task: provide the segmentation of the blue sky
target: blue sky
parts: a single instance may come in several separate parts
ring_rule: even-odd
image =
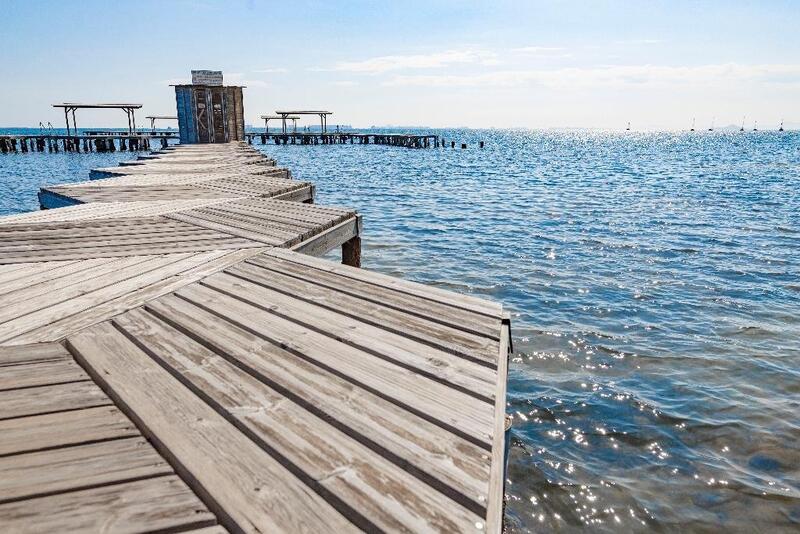
[[[788,124],[800,125],[800,1],[675,1],[493,1],[293,1],[289,2],[225,1],[46,2],[5,0],[0,28],[0,126],[33,126],[46,119],[59,127],[64,118],[49,105],[60,101],[141,102],[145,106],[140,115],[175,113],[174,94],[168,84],[187,79],[191,68],[223,69],[228,83],[245,84],[245,120],[258,124],[258,115],[282,108],[328,108],[336,113],[331,121],[363,126],[388,125],[622,128],[628,120],[637,129],[682,129],[696,116],[699,127],[740,123],[743,115],[767,129],[785,118]],[[126,120],[120,111],[83,111],[78,117],[79,126],[123,126]]]

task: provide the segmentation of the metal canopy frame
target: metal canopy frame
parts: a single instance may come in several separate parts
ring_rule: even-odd
[[[269,132],[268,124],[270,120],[274,120],[279,119],[284,120],[284,127],[282,133],[286,133],[285,120],[289,119],[293,121],[293,132],[296,133],[297,131],[297,120],[302,117],[296,116],[288,115],[284,117],[283,115],[261,115],[261,117],[265,122],[265,134],[268,134]]]
[[[135,114],[135,110],[141,108],[142,104],[113,103],[103,104],[60,103],[62,104],[53,104],[53,108],[63,108],[65,116],[67,133],[68,136],[72,135],[70,126],[69,115],[72,114],[72,129],[77,136],[77,128],[75,116],[76,109],[121,109],[126,113],[128,120],[128,134],[134,134],[136,130]]]
[[[320,118],[320,122],[322,133],[327,133],[327,116],[334,113],[329,111],[305,110],[299,110],[297,111],[275,111],[277,115],[281,116],[282,120],[283,133],[286,133],[286,119],[293,115],[318,115]]]
[[[178,116],[147,116],[146,119],[150,120],[151,126],[151,130],[155,131],[155,121],[158,120],[178,120]]]

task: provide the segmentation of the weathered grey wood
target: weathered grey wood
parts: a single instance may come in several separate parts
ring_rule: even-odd
[[[138,436],[139,432],[130,420],[126,417],[113,405],[78,410],[4,420],[0,420],[0,456],[82,444],[92,442]]]
[[[366,282],[285,259],[272,254],[260,254],[247,262],[278,272],[348,295],[389,308],[395,309],[410,314],[488,339],[499,341],[499,314],[491,317],[458,308],[376,283]],[[496,351],[493,345],[491,349],[491,361],[496,364]],[[330,268],[336,265],[326,261],[324,265]],[[470,345],[467,340],[459,340],[466,346]],[[293,254],[292,259],[298,258]]]
[[[502,330],[498,358],[498,371],[497,386],[492,447],[492,465],[489,483],[489,496],[487,510],[487,532],[499,534],[503,531],[503,520],[505,477],[505,452],[507,436],[505,430],[507,378],[510,346],[510,317],[507,313],[504,318],[505,325]]]
[[[66,262],[53,262],[53,268],[40,273],[33,273],[29,276],[26,276],[14,281],[6,283],[0,283],[0,298],[4,303],[8,303],[13,292],[23,290],[52,280],[61,279],[66,276],[82,271],[103,263],[108,260],[102,259],[89,259]]]
[[[287,240],[291,238],[291,234],[287,234],[283,236],[275,236],[257,229],[244,229],[232,227],[228,222],[219,218],[211,216],[200,217],[186,213],[176,213],[169,216],[172,218],[196,225],[197,226],[215,230],[262,243],[275,246],[279,246]]]
[[[212,507],[227,528],[246,532],[319,531],[349,532],[354,530],[354,526],[271,456],[257,446],[210,407],[189,391],[148,356],[139,350],[108,323],[102,323],[68,338],[67,342],[74,355],[129,413],[137,421],[162,455],[179,467],[178,473],[192,481],[192,486]]]
[[[0,390],[38,386],[79,381],[90,379],[73,360],[59,360],[13,365],[0,367]]]
[[[92,381],[59,384],[20,389],[0,391],[0,419],[6,419],[85,408],[110,405],[112,403]]]
[[[291,276],[282,270],[283,265],[272,262],[262,256],[254,258],[246,263],[232,267],[229,272],[238,276],[243,276],[261,285],[372,325],[463,357],[482,362],[491,367],[496,366],[497,342],[472,333],[400,310],[396,307],[389,307],[380,300],[359,298],[352,295],[353,293],[334,290],[309,277],[307,271],[305,278],[296,277],[290,269]],[[496,320],[495,328],[500,331],[500,321]]]
[[[425,298],[492,317],[498,317],[503,308],[497,303],[425,285],[410,282],[362,269],[353,268],[348,266],[333,264],[327,261],[301,254],[300,255],[279,249],[273,249],[264,253],[289,260],[304,265],[376,285],[395,289],[418,297]]]
[[[173,255],[155,258],[152,263],[148,262],[148,269],[136,274],[125,272],[121,280],[118,275],[114,284],[105,277],[97,281],[87,281],[83,284],[86,288],[84,294],[42,308],[4,323],[0,324],[0,342],[6,342],[27,332],[56,322],[88,309],[110,301],[180,273],[223,255],[225,252],[216,251],[195,255]]]
[[[299,253],[315,256],[321,256],[359,235],[359,217],[344,221],[329,229],[304,241],[293,246],[292,250]]]
[[[14,263],[19,262],[27,262],[32,260],[43,261],[82,259],[88,257],[113,257],[139,255],[161,255],[179,252],[186,253],[209,251],[216,251],[263,246],[263,243],[224,236],[213,240],[183,241],[171,243],[167,242],[159,244],[137,244],[113,247],[81,248],[64,251],[50,251],[46,250],[20,253],[0,254],[0,262]]]
[[[359,365],[366,369],[374,366],[373,372],[385,377],[396,376],[398,386],[409,381],[408,372],[413,374],[408,387],[424,388],[441,393],[437,401],[441,407],[452,402],[452,407],[464,414],[471,413],[469,409],[473,407],[475,416],[487,423],[485,405],[494,394],[495,384],[493,370],[407,338],[306,302],[291,297],[226,273],[218,273],[204,280],[202,284],[221,292],[215,294],[206,292],[206,296],[221,306],[228,304],[221,294],[234,295],[238,299],[254,304],[253,311],[258,313],[258,306],[269,309],[269,313],[290,321],[299,327],[310,327],[345,346],[356,348],[365,354],[359,360]],[[192,286],[182,289],[179,294],[202,291]],[[471,394],[483,397],[483,401],[467,396]],[[230,273],[235,273],[238,267],[232,267]]]
[[[138,274],[141,270],[149,270],[150,266],[161,262],[160,257],[148,256],[135,256],[122,258],[108,258],[88,260],[94,264],[88,269],[58,279],[23,288],[9,293],[3,296],[5,305],[0,311],[0,323],[87,293],[104,283],[108,285],[124,279],[126,276]]]
[[[0,523],[7,532],[22,533],[63,532],[102,532],[129,533],[173,529],[180,527],[201,527],[213,525],[216,521],[213,514],[205,510],[202,504],[183,482],[176,476],[160,477],[13,502],[0,505]]]
[[[53,343],[38,343],[22,347],[6,347],[0,346],[0,367],[13,365],[52,361],[57,360],[71,359],[69,353],[60,345]]]
[[[281,388],[284,393],[329,421],[336,422],[338,428],[351,431],[355,439],[367,439],[407,464],[415,466],[470,498],[480,502],[486,498],[489,458],[484,449],[339,376],[335,368],[329,371],[291,352],[276,342],[261,338],[223,319],[170,294],[150,303],[145,307],[158,316],[166,318],[188,335],[221,353],[226,354],[259,380]]]
[[[186,270],[146,285],[138,289],[133,289],[121,296],[92,305],[64,318],[50,322],[11,339],[6,343],[19,344],[58,340],[80,329],[105,320],[186,285],[258,254],[265,249],[244,249],[217,253],[204,253],[198,260],[198,264]]]
[[[320,486],[316,489],[325,498],[344,502],[334,505],[345,515],[359,513],[377,527],[387,531],[407,530],[412,531],[433,530],[449,532],[471,529],[482,517],[471,512],[437,492],[426,484],[309,412],[289,401],[273,390],[202,346],[184,337],[178,332],[141,310],[133,310],[113,321],[130,333],[161,361],[168,365],[182,382],[217,405],[219,412],[256,442],[261,442],[284,457],[307,477]]]
[[[9,265],[1,265],[5,268],[0,274],[0,287],[13,282],[19,279],[45,272],[60,266],[72,262],[42,263],[32,262],[34,263],[21,264],[17,266]]]
[[[216,526],[202,528],[188,531],[183,531],[187,534],[226,534],[229,532],[225,528],[220,525],[214,525]]]
[[[30,297],[23,294],[16,299],[12,299],[7,306],[0,310],[0,324],[55,305],[125,280],[187,258],[189,254],[182,254],[175,257],[153,256],[143,256],[122,258],[117,261],[108,261],[62,284],[58,284],[48,287],[41,293],[34,288],[30,292]]]
[[[0,457],[0,503],[15,500],[27,499],[37,496],[68,491],[84,487],[117,483],[128,480],[173,474],[171,467],[162,459],[147,441],[140,437],[134,437],[4,457]]]
[[[466,435],[488,445],[492,422],[491,410],[487,410],[487,403],[456,390],[446,385],[427,378],[344,343],[336,343],[336,339],[318,333],[298,323],[248,305],[202,286],[191,285],[182,289],[177,293],[193,302],[218,311],[236,322],[278,344],[288,347],[327,368],[334,369],[349,380],[383,396],[387,399],[451,430],[461,430]],[[258,289],[249,287],[245,290],[239,289],[228,279],[213,281],[217,287],[243,294]],[[278,305],[270,302],[269,307]]]

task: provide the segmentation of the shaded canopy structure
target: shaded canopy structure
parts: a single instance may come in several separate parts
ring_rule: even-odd
[[[155,121],[158,120],[178,120],[178,116],[148,116],[144,118],[151,120],[150,121],[151,125],[151,130],[155,130]]]
[[[72,130],[77,134],[77,127],[75,117],[75,111],[78,109],[121,109],[126,113],[128,120],[128,131],[130,135],[136,132],[135,114],[135,110],[141,108],[143,104],[115,103],[92,103],[88,104],[82,103],[62,103],[60,104],[53,104],[53,107],[64,109],[66,123],[67,135],[72,135]],[[72,117],[72,129],[70,127],[69,117],[71,113]]]
[[[297,128],[297,121],[301,117],[294,115],[285,116],[279,115],[261,115],[261,119],[264,119],[265,123],[265,133],[269,134],[268,124],[270,120],[289,120],[289,119],[293,121],[293,129],[296,134]],[[284,123],[283,133],[286,133],[285,122]]]
[[[329,111],[309,110],[296,110],[294,111],[276,111],[275,113],[281,117],[283,133],[286,133],[286,119],[293,115],[319,115],[321,130],[324,134],[327,130],[327,116],[334,113]]]

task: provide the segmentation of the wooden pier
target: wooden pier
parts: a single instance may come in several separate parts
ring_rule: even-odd
[[[359,269],[361,218],[355,210],[314,205],[312,188],[245,144],[178,146],[117,169],[96,171],[106,179],[46,188],[40,197],[46,208],[55,197],[60,208],[0,218],[0,513],[0,524],[6,532],[307,532],[501,532],[503,505],[506,377],[510,342],[509,315],[496,303]],[[341,246],[344,265],[318,257]]]
[[[383,134],[340,132],[292,132],[280,133],[258,132],[245,132],[245,138],[251,145],[256,139],[262,144],[272,143],[277,144],[323,145],[334,144],[371,144],[395,146],[409,148],[436,148],[440,146],[438,135]]]
[[[0,153],[23,153],[46,152],[50,153],[69,152],[82,153],[99,152],[134,151],[148,151],[156,147],[167,148],[170,139],[177,138],[172,134],[146,133],[130,134],[108,133],[99,133],[92,135],[59,135],[49,134],[27,135],[0,135]]]

